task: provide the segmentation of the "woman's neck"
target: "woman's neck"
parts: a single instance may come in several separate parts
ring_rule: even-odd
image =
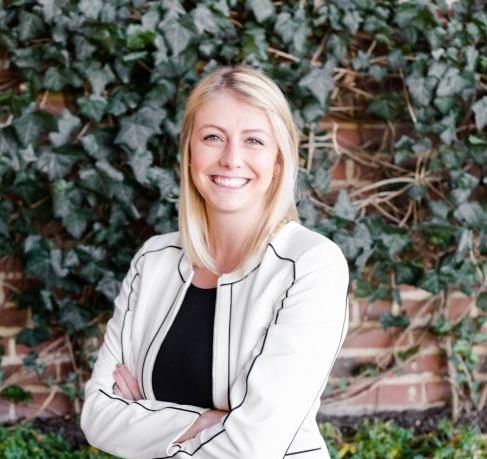
[[[220,273],[227,273],[232,271],[241,264],[244,255],[254,235],[255,230],[258,225],[258,221],[254,218],[248,219],[235,218],[231,215],[215,216],[209,218],[210,242],[212,253]]]

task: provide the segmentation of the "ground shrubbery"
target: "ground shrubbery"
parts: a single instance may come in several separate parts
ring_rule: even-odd
[[[404,428],[389,422],[376,422],[365,420],[353,436],[344,436],[339,429],[328,423],[322,424],[322,432],[327,442],[332,459],[478,459],[487,458],[487,441],[477,427],[454,428],[448,421],[441,421],[433,432],[417,435],[412,428]],[[109,459],[113,457],[92,447],[81,446],[73,449],[69,442],[57,433],[42,434],[28,423],[26,426],[0,427],[0,459]]]

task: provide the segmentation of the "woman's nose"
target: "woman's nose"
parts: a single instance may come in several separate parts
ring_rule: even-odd
[[[243,155],[242,149],[236,143],[228,142],[225,147],[222,151],[222,154],[220,160],[220,165],[232,169],[238,168],[242,166],[243,158],[242,153]]]

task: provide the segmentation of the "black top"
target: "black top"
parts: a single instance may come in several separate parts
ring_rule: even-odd
[[[216,288],[202,289],[191,284],[187,291],[182,304],[165,338],[162,343],[154,365],[152,380],[154,394],[157,400],[182,404],[186,404],[213,409],[212,388],[213,333],[216,297]]]

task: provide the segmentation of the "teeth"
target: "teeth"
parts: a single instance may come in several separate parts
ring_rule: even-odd
[[[219,186],[233,188],[237,188],[241,187],[247,183],[249,179],[237,178],[228,178],[215,176],[213,179],[214,183],[215,183]]]

